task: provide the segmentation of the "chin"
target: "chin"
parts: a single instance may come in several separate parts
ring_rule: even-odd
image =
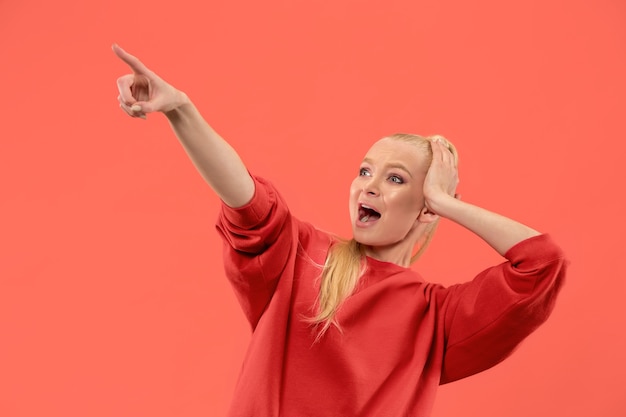
[[[407,235],[402,232],[398,231],[392,235],[387,233],[383,236],[359,229],[360,228],[353,227],[353,239],[362,245],[373,247],[389,247],[403,243]]]

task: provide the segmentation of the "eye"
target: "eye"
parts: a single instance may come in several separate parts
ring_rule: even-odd
[[[389,178],[390,181],[395,183],[400,184],[404,183],[403,179],[400,176],[396,175],[391,175]]]
[[[369,169],[365,168],[360,168],[359,172],[359,176],[369,176],[370,174],[370,173]]]

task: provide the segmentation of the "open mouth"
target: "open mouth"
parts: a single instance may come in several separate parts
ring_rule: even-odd
[[[364,223],[378,220],[381,216],[381,214],[374,209],[366,205],[362,204],[359,205],[359,210],[358,217],[360,221]]]

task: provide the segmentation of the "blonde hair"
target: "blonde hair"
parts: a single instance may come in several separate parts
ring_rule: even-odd
[[[323,267],[318,298],[318,314],[306,320],[318,328],[318,340],[333,324],[340,330],[342,329],[336,319],[336,315],[342,304],[355,290],[365,269],[365,258],[362,246],[354,239],[338,239],[331,247]],[[431,141],[438,139],[443,140],[454,156],[455,162],[458,162],[458,156],[455,147],[441,135],[435,135],[424,137],[415,134],[397,133],[385,138],[407,142],[415,145],[427,154],[426,170],[430,164],[432,157]],[[428,246],[434,234],[438,221],[430,223],[423,237],[417,244],[418,250],[411,256],[410,263],[414,263],[424,252]]]

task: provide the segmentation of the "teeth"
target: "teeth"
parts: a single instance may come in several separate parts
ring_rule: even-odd
[[[362,222],[366,222],[368,221],[370,216],[368,215],[363,216],[360,220]]]

